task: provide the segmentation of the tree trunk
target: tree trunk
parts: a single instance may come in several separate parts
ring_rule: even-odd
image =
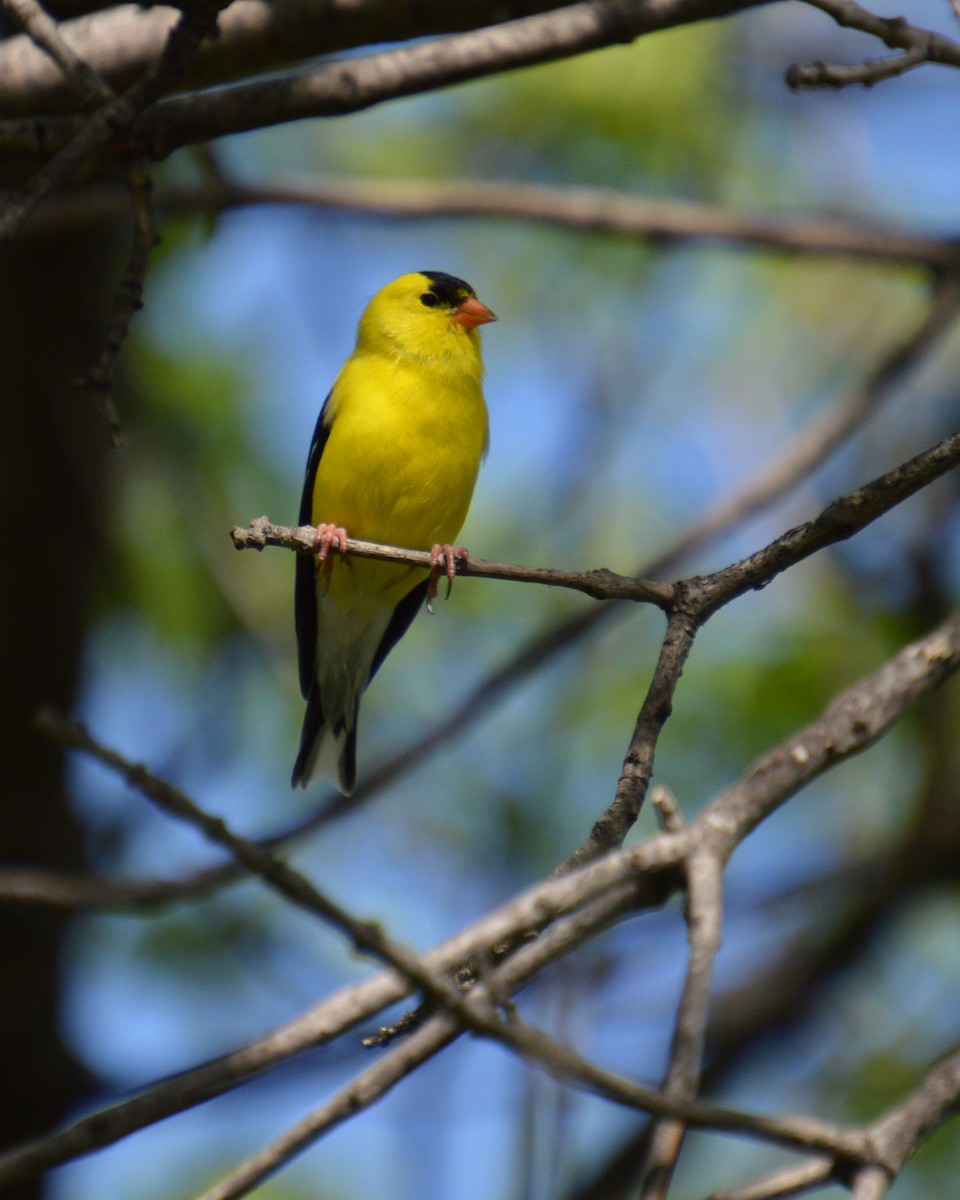
[[[106,428],[93,403],[70,385],[95,356],[105,325],[111,260],[109,236],[86,233],[24,239],[0,250],[0,508],[4,523],[4,566],[0,575],[0,651],[4,683],[0,708],[0,757],[4,787],[0,797],[0,861],[73,870],[83,865],[83,837],[64,790],[64,755],[31,728],[38,707],[50,703],[67,712],[73,709],[93,588],[103,565],[104,484],[111,451]],[[89,1088],[88,1076],[62,1039],[61,955],[67,919],[59,914],[11,907],[0,913],[0,1057],[4,1082],[0,1090],[0,1142],[5,1146],[38,1135],[63,1119]],[[39,1181],[4,1194],[14,1200],[33,1200],[43,1192]]]

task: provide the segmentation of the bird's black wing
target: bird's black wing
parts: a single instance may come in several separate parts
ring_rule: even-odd
[[[416,585],[398,604],[392,613],[390,621],[382,637],[372,661],[369,679],[372,679],[390,651],[408,629],[420,608],[427,594],[429,580],[425,580],[421,583]]]
[[[303,697],[307,698],[315,677],[317,630],[317,614],[315,584],[316,565],[312,555],[296,555],[295,608],[295,622],[298,650],[300,686]],[[328,394],[317,421],[308,457],[299,514],[299,525],[312,524],[313,491],[318,466],[330,432],[326,419],[330,398]]]

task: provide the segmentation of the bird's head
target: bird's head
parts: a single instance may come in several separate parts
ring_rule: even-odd
[[[495,314],[477,298],[474,289],[463,280],[439,271],[422,271],[401,276],[380,290],[369,303],[361,319],[358,337],[358,348],[400,357],[408,357],[477,374],[481,372],[478,326],[496,320]]]

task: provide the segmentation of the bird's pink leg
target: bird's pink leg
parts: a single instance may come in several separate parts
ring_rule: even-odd
[[[328,523],[321,523],[316,526],[316,539],[314,551],[319,569],[322,564],[327,575],[331,575],[334,559],[329,555],[336,542],[336,548],[342,560],[346,554],[347,532],[343,527]]]
[[[428,612],[433,613],[432,601],[436,597],[438,590],[438,581],[442,571],[446,576],[448,585],[447,592],[449,598],[456,572],[456,566],[458,558],[464,566],[470,557],[465,546],[453,547],[448,544],[436,544],[431,547],[430,559],[431,564],[427,590],[426,605]]]

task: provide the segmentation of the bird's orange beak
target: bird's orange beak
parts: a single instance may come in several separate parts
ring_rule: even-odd
[[[453,318],[453,322],[467,329],[472,329],[480,325],[498,320],[496,315],[485,305],[474,297],[468,297],[457,306]]]

